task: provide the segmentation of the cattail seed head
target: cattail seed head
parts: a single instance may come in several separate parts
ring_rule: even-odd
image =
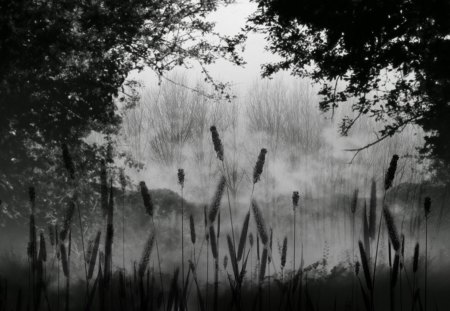
[[[386,205],[383,209],[383,213],[388,231],[389,237],[392,244],[392,246],[396,252],[399,252],[400,248],[400,241],[397,229],[392,215],[388,207]]]
[[[385,178],[385,188],[386,192],[389,188],[391,188],[395,175],[395,174],[397,167],[397,162],[399,158],[399,156],[395,154],[392,158],[388,169]]]
[[[256,184],[260,179],[261,175],[263,171],[263,167],[265,162],[265,156],[267,152],[268,151],[264,148],[262,148],[259,155],[255,166],[253,172],[253,183]]]
[[[209,236],[211,247],[211,251],[215,260],[219,259],[218,258],[218,254],[217,239],[215,232],[214,226],[210,226],[209,229]]]
[[[269,237],[263,217],[259,207],[256,201],[252,199],[252,209],[256,224],[259,235],[264,246],[267,246],[269,241]]]
[[[141,279],[143,278],[147,269],[153,247],[155,240],[155,233],[153,229],[150,232],[149,236],[144,247],[142,255],[139,264],[138,274]]]
[[[30,186],[29,189],[29,198],[32,208],[33,209],[34,209],[35,203],[36,194],[35,193],[35,188],[32,186]]]
[[[237,260],[240,261],[244,252],[245,244],[247,239],[247,235],[249,224],[250,213],[247,213],[245,217],[244,222],[242,229],[239,243],[238,248]]]
[[[154,208],[151,196],[150,195],[149,191],[144,181],[141,181],[140,184],[141,194],[146,212],[148,214],[152,217],[153,217],[153,212]]]
[[[259,278],[259,282],[263,282],[265,275],[266,268],[267,264],[268,256],[268,249],[266,248],[264,248],[262,253],[260,269]]]
[[[427,219],[429,215],[431,210],[431,199],[430,197],[426,197],[424,201],[424,208],[425,216]]]
[[[220,206],[222,197],[224,193],[224,191],[226,184],[226,180],[224,176],[221,176],[221,178],[217,186],[215,194],[209,210],[208,221],[210,226],[211,225],[213,224],[219,211]]]
[[[184,187],[184,183],[185,177],[184,169],[178,169],[178,182],[182,189]]]
[[[196,238],[195,225],[193,216],[191,213],[190,218],[190,232],[191,240],[192,244],[195,244],[196,240]]]
[[[220,161],[223,161],[224,157],[224,149],[216,127],[215,126],[211,126],[210,129],[212,137],[213,145],[214,145],[214,149]]]
[[[298,207],[299,199],[300,198],[299,193],[298,191],[294,191],[292,197],[293,208],[294,210]]]
[[[251,248],[253,247],[254,243],[254,238],[253,233],[250,233],[248,237],[249,239],[249,243]]]
[[[413,263],[413,271],[415,274],[418,270],[419,256],[419,243],[416,243],[414,250]]]
[[[281,254],[281,268],[284,269],[286,263],[287,249],[287,237],[284,237],[282,249]]]
[[[62,146],[62,154],[65,167],[71,179],[74,179],[74,175],[75,173],[73,161],[69,151],[66,143],[63,143]]]

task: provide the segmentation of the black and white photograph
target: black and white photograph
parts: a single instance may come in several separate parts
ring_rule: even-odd
[[[447,311],[450,305],[450,0],[0,0],[0,311],[422,311]]]

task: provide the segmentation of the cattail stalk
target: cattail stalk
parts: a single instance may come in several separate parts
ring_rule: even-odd
[[[387,192],[391,187],[392,186],[396,171],[397,166],[397,162],[399,158],[399,156],[395,154],[392,158],[389,167],[385,176],[384,188],[383,207],[384,208],[385,201]],[[380,216],[378,226],[377,240],[374,259],[373,278],[373,289],[375,286],[376,271],[379,245],[381,231],[381,227],[383,215],[381,212]],[[374,290],[372,291],[372,295],[373,297]]]
[[[178,182],[180,186],[181,190],[181,224],[182,222],[181,231],[181,267],[182,281],[183,287],[185,282],[184,263],[184,190],[184,184],[185,174],[183,169],[178,169]]]
[[[120,169],[119,179],[120,183],[122,192],[122,267],[124,274],[125,272],[125,199],[126,183],[127,185],[124,169]]]
[[[299,198],[300,198],[299,193],[298,191],[294,191],[292,197],[293,211],[294,221],[294,225],[293,248],[293,253],[294,251],[293,258],[293,270],[295,274],[296,268],[296,212],[298,208]]]
[[[424,201],[424,205],[425,225],[425,290],[424,297],[425,311],[427,310],[427,306],[428,287],[427,289],[428,281],[428,230],[428,220],[431,209],[431,201],[430,197],[426,197]]]
[[[162,275],[161,264],[160,255],[157,237],[156,236],[156,232],[157,232],[155,223],[153,215],[154,208],[151,196],[149,191],[144,181],[140,182],[141,195],[143,199],[143,203],[145,208],[146,213],[150,216],[154,232],[155,232],[155,243],[157,255],[158,264],[160,280],[162,293],[162,298],[164,305],[164,309],[166,305],[164,297],[164,285]]]

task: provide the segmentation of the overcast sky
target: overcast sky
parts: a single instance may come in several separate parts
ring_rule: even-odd
[[[236,66],[225,60],[219,60],[214,64],[207,67],[214,78],[219,81],[232,83],[235,92],[243,91],[256,80],[261,78],[261,65],[268,62],[276,60],[277,56],[265,50],[266,42],[265,35],[250,33],[245,46],[245,50],[242,55],[246,64],[245,66]],[[224,35],[237,35],[245,25],[247,17],[255,12],[257,7],[255,3],[247,0],[238,0],[234,3],[226,6],[220,5],[216,11],[210,14],[209,18],[216,23],[216,31]],[[139,74],[140,79],[144,81],[148,85],[156,80],[155,73],[147,71]],[[200,68],[194,68],[185,71],[186,75],[195,79],[203,79]],[[291,79],[288,74],[279,74],[287,79]],[[183,69],[178,68],[177,71],[183,71]]]

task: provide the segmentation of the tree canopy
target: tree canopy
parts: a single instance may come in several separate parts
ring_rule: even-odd
[[[240,38],[223,37],[214,32],[214,25],[205,18],[208,12],[216,9],[217,2],[190,0],[161,0],[157,1],[139,0],[20,0],[14,1],[0,0],[0,107],[0,191],[7,191],[48,173],[49,163],[61,163],[61,144],[67,144],[76,160],[80,160],[88,154],[100,156],[100,146],[87,146],[83,139],[93,131],[106,135],[116,132],[121,120],[117,105],[132,105],[136,99],[135,82],[127,78],[132,71],[148,68],[161,75],[178,65],[190,66],[193,60],[203,66],[213,62],[220,57],[239,63],[240,59],[234,49]],[[205,79],[212,82],[217,89],[223,89],[224,85],[214,82],[207,73]],[[89,166],[91,170],[99,163],[92,159],[96,164]]]
[[[309,78],[322,83],[320,108],[324,111],[330,111],[352,98],[357,99],[351,107],[355,114],[343,119],[340,128],[345,136],[361,115],[368,115],[385,124],[374,144],[400,131],[408,124],[418,124],[427,132],[426,143],[422,150],[423,154],[430,155],[439,161],[450,163],[450,128],[447,123],[450,117],[450,0],[382,0],[376,1],[354,0],[303,0],[299,1],[279,0],[255,0],[258,4],[258,10],[250,20],[249,29],[267,33],[270,50],[282,57],[281,61],[264,65],[264,75],[270,75],[280,70],[292,70],[293,74]]]

